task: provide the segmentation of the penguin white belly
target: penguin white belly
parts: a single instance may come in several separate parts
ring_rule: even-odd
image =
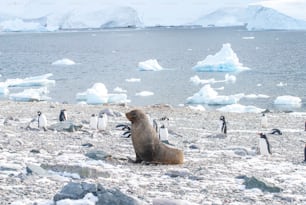
[[[41,128],[47,127],[47,120],[45,115],[43,114],[41,114],[38,118],[38,127]]]
[[[268,146],[266,140],[262,138],[260,138],[259,141],[259,146],[260,154],[263,155],[269,155]]]
[[[168,137],[169,133],[168,135],[168,129],[166,128],[160,128],[159,131],[160,141],[168,141]]]
[[[268,124],[267,117],[262,117],[261,122],[261,127],[263,128],[267,128],[268,126]]]
[[[92,116],[90,119],[89,127],[92,129],[97,129],[98,120],[97,116]]]
[[[98,123],[97,127],[98,125],[98,130],[105,130],[107,126],[107,120],[108,120],[106,115],[102,115],[104,116],[98,118]]]

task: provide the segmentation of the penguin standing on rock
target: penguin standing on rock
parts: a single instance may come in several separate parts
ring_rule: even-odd
[[[226,123],[225,118],[224,116],[220,116],[221,126],[220,125],[221,129],[221,133],[225,134],[226,136],[227,132],[227,127]]]
[[[67,114],[66,109],[62,109],[60,112],[59,119],[59,121],[62,121],[60,122],[68,120],[68,118]]]
[[[47,120],[46,116],[42,113],[40,112],[42,111],[38,111],[37,113],[38,117],[38,128],[43,128],[44,131],[47,131]]]
[[[260,154],[263,155],[268,155],[272,154],[271,151],[269,142],[267,136],[263,133],[259,133],[260,136],[259,141],[259,146]]]

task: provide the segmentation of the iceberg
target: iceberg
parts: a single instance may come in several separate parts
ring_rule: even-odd
[[[122,103],[126,103],[131,102],[127,99],[127,95],[125,94],[109,94],[107,89],[103,83],[95,83],[91,88],[87,89],[87,91],[79,93],[77,93],[76,97],[77,101],[83,101],[87,103],[88,104],[101,104],[110,103],[115,104]]]
[[[164,69],[161,67],[156,59],[149,59],[149,60],[141,62],[138,63],[138,67],[140,71],[159,71]]]
[[[40,24],[36,22],[27,22],[19,18],[13,18],[15,19],[11,19],[0,22],[0,31],[9,32],[17,32],[21,31],[25,32],[36,31],[43,31],[45,30],[43,26]]]
[[[55,80],[49,80],[48,78],[54,75],[51,73],[47,73],[49,74],[46,74],[38,76],[29,77],[22,79],[18,78],[14,79],[7,79],[5,82],[5,84],[9,87],[27,87],[40,86],[55,85]]]
[[[75,62],[74,61],[67,58],[64,58],[53,62],[52,65],[75,65]]]
[[[142,80],[138,78],[129,78],[131,79],[127,79],[124,81],[129,82],[139,82]]]
[[[282,96],[279,96],[275,99],[274,104],[277,105],[295,105],[293,106],[300,105],[302,101],[299,97],[298,97],[286,95]]]
[[[238,95],[224,96],[220,95],[208,84],[209,85],[204,85],[200,90],[200,91],[196,93],[192,96],[187,98],[187,103],[190,104],[199,104],[218,105],[222,105],[235,104],[239,101],[242,96]]]
[[[227,112],[244,113],[260,113],[266,110],[264,109],[262,109],[255,106],[246,106],[239,104],[231,104],[233,105],[228,105],[218,109],[216,110],[223,112]]]
[[[42,87],[42,88],[35,89],[29,88],[31,89],[27,89],[19,93],[10,94],[9,98],[10,100],[19,101],[27,102],[40,101],[46,101],[52,99],[46,95],[49,93],[49,92],[47,88],[46,87]]]
[[[7,87],[7,84],[3,82],[0,82],[0,95],[6,95],[10,92],[9,91]]]
[[[248,70],[249,68],[243,66],[239,61],[239,59],[236,54],[231,48],[231,44],[227,43],[222,45],[222,49],[214,55],[208,55],[203,61],[199,61],[192,69],[198,72],[234,72],[239,71]]]

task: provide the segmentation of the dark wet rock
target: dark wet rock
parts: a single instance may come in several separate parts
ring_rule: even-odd
[[[96,168],[87,167],[83,167],[78,165],[63,165],[57,164],[55,165],[43,164],[41,165],[44,169],[49,170],[50,170],[54,172],[64,173],[62,172],[69,173],[74,173],[78,174],[81,178],[97,178],[99,177],[108,178],[111,176],[109,172],[96,169]]]
[[[189,148],[192,149],[200,149],[198,146],[193,144],[194,145],[190,145]]]
[[[180,177],[186,177],[190,176],[190,172],[186,171],[175,170],[171,170],[166,173],[164,174],[167,175],[173,178]]]
[[[36,153],[34,154],[40,153],[40,151],[36,149],[33,149],[29,151],[32,153]]]
[[[250,189],[257,188],[264,192],[277,193],[282,191],[282,189],[278,187],[274,186],[268,185],[264,182],[259,180],[254,177],[249,177],[242,175],[244,176],[240,176],[236,177],[239,179],[243,179],[244,181],[243,186],[244,184],[246,189]]]
[[[124,194],[119,190],[117,189],[105,189],[101,184],[95,185],[97,184],[90,184],[85,182],[81,183],[69,182],[68,184],[64,186],[60,192],[56,194],[53,198],[55,202],[64,199],[82,199],[86,194],[90,193],[94,194],[93,195],[98,197],[98,202],[97,200],[96,205],[140,205],[140,202],[139,202],[135,199]]]
[[[47,127],[51,130],[56,131],[62,132],[60,131],[74,132],[79,130],[84,126],[80,125],[77,125],[70,121],[63,121],[52,125],[49,127]]]
[[[84,147],[88,147],[89,148],[95,146],[93,144],[89,143],[83,143],[82,146]]]
[[[48,172],[46,170],[39,166],[31,164],[28,164],[26,168],[27,174],[39,175],[43,176],[48,175]]]
[[[92,159],[97,160],[104,160],[108,158],[111,158],[112,156],[101,150],[92,150],[88,152],[84,155]]]

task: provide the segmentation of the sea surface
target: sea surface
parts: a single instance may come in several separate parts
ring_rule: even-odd
[[[197,75],[202,79],[214,78],[218,80],[223,80],[226,73],[222,72],[196,72],[191,69],[199,61],[204,60],[207,55],[213,55],[221,49],[223,43],[230,43],[240,62],[251,70],[229,74],[237,76],[237,83],[222,83],[212,84],[215,88],[224,86],[224,90],[217,91],[221,95],[231,95],[240,93],[249,94],[260,94],[269,95],[268,99],[241,99],[239,104],[248,105],[254,105],[260,108],[274,110],[285,110],[306,111],[306,31],[263,31],[251,32],[239,27],[232,28],[165,28],[143,29],[123,29],[95,31],[77,31],[46,33],[0,33],[0,82],[13,78],[22,78],[53,73],[52,79],[56,80],[56,85],[49,88],[52,101],[76,103],[76,94],[85,91],[97,82],[103,83],[107,88],[109,93],[113,93],[114,87],[120,87],[126,90],[132,105],[147,105],[164,103],[176,106],[186,103],[186,99],[199,91],[202,86],[190,83],[190,77]],[[280,107],[273,104],[277,96],[290,95],[300,97],[303,102],[301,107]],[[156,72],[148,71],[139,71],[137,67],[139,62],[149,59],[157,59],[159,63],[165,70]],[[55,66],[51,63],[62,58],[69,58],[77,63],[72,66]],[[151,91],[155,95],[144,97],[134,95],[142,91]],[[140,78],[141,82],[125,82],[131,78]],[[220,106],[204,106],[210,110]],[[280,83],[287,84],[284,86],[276,86]]]

